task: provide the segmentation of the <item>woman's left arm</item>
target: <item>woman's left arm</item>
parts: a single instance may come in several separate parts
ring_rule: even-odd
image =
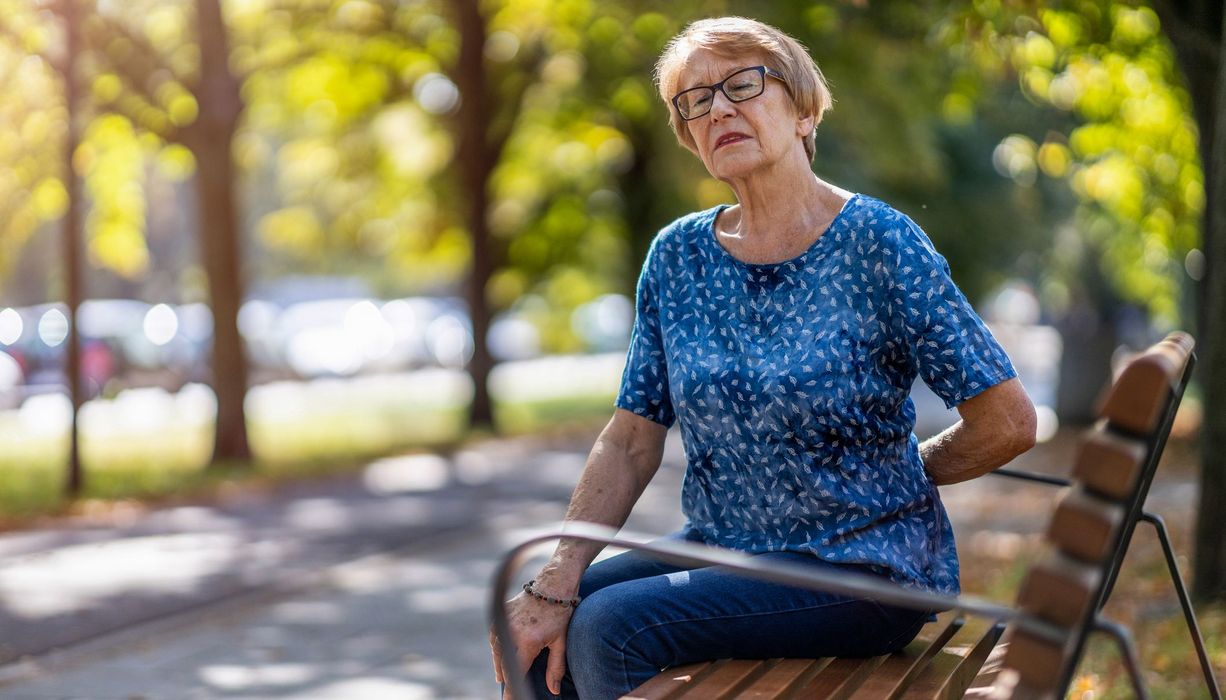
[[[961,421],[921,444],[920,451],[925,469],[936,485],[951,484],[975,478],[993,470],[1034,446],[1036,433],[1036,416],[1034,407],[1018,379],[1013,378],[993,386],[958,405]]]

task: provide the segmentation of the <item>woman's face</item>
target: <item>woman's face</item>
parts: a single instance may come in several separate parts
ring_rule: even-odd
[[[804,156],[802,136],[813,129],[812,118],[800,119],[782,81],[767,76],[763,94],[741,102],[732,102],[720,91],[716,91],[708,114],[685,122],[695,143],[697,154],[713,177],[725,181],[744,177],[762,168],[771,166],[787,156],[792,149],[799,149],[802,160]],[[735,58],[723,57],[701,48],[693,53],[679,80],[677,91],[697,86],[712,85],[745,68],[765,64],[764,58],[756,54]]]

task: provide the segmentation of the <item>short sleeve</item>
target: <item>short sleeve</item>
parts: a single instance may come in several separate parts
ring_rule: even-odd
[[[636,315],[619,392],[614,405],[668,427],[672,426],[676,417],[669,390],[669,379],[662,330],[657,268],[658,264],[660,235],[651,245],[636,286]]]
[[[902,216],[894,247],[892,295],[895,309],[899,313],[901,340],[909,349],[919,375],[949,409],[993,386],[1017,375],[1008,356],[953,280],[947,260],[938,252],[922,229],[906,216]]]

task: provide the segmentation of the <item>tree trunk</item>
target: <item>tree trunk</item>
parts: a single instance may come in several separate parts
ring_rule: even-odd
[[[1154,5],[1187,83],[1200,136],[1200,149],[1206,193],[1201,249],[1205,256],[1205,271],[1198,289],[1197,350],[1199,359],[1198,372],[1203,389],[1203,411],[1200,497],[1195,533],[1193,595],[1202,600],[1226,600],[1226,539],[1221,538],[1219,516],[1226,507],[1226,413],[1221,407],[1226,406],[1226,211],[1221,207],[1226,200],[1226,44],[1226,16],[1220,3],[1201,0],[1155,0]]]
[[[65,34],[64,58],[61,70],[64,82],[65,108],[67,118],[64,160],[64,181],[67,194],[67,207],[63,221],[64,278],[66,282],[65,299],[68,311],[69,333],[67,338],[65,368],[72,408],[70,423],[68,472],[65,487],[66,493],[71,497],[79,496],[84,486],[84,480],[80,457],[79,418],[83,402],[81,374],[81,341],[79,327],[79,310],[83,297],[83,279],[81,267],[81,187],[73,162],[79,142],[78,120],[80,89],[76,68],[80,50],[80,12],[74,0],[61,0],[60,10]]]
[[[1210,138],[1209,158],[1204,164],[1206,191],[1205,234],[1206,275],[1203,280],[1204,287],[1200,353],[1204,391],[1201,494],[1196,531],[1194,594],[1201,599],[1226,600],[1226,538],[1222,538],[1220,516],[1226,509],[1226,213],[1222,206],[1226,201],[1226,44],[1222,40],[1226,33],[1226,13],[1222,13],[1217,40],[1219,55],[1211,121],[1202,126],[1202,138]]]
[[[213,316],[212,381],[218,404],[213,461],[250,459],[244,408],[247,385],[247,367],[242,340],[237,328],[237,317],[243,294],[239,239],[239,220],[234,188],[235,175],[232,154],[233,137],[243,108],[237,79],[229,69],[228,39],[218,0],[197,0],[197,21],[201,58],[200,78],[194,92],[199,108],[199,117],[181,133],[183,142],[194,155],[197,164],[196,181],[199,230],[202,258],[209,285],[210,304]]]
[[[491,316],[485,293],[496,263],[491,245],[487,216],[489,182],[496,163],[489,141],[488,124],[491,111],[484,58],[487,27],[476,0],[460,0],[455,3],[460,28],[460,52],[455,78],[461,95],[457,160],[462,188],[460,198],[465,204],[466,219],[472,246],[472,261],[467,283],[466,294],[473,331],[474,352],[468,369],[475,391],[470,409],[470,428],[493,428],[492,404],[488,389],[488,380],[493,364],[487,342]]]

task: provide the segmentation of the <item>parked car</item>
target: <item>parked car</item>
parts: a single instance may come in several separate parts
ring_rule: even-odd
[[[15,309],[19,321],[13,323],[18,329],[5,351],[17,361],[23,372],[23,396],[65,391],[67,384],[65,370],[68,324],[65,304],[47,303]],[[118,306],[111,307],[110,302],[100,301],[88,308],[83,304],[80,310],[80,333],[83,392],[88,399],[101,394],[107,383],[124,370],[126,364],[123,348],[132,308],[126,305],[127,300],[114,300]]]

